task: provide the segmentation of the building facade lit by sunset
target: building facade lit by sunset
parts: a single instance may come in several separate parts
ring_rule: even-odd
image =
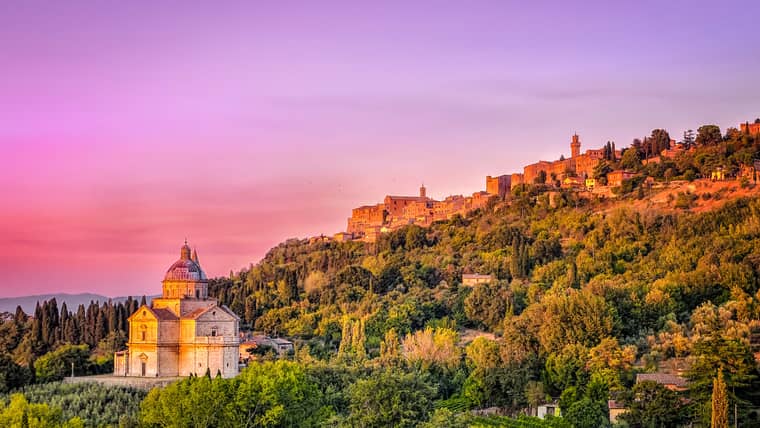
[[[208,296],[208,280],[199,263],[197,254],[185,242],[180,251],[180,258],[168,270],[163,281],[163,294],[161,298],[154,299],[150,306],[144,304],[128,319],[129,327],[128,349],[115,353],[114,374],[118,376],[167,377],[202,375],[208,371],[213,375],[219,374],[223,377],[234,377],[238,372],[239,317],[224,305],[219,305],[217,300]]]

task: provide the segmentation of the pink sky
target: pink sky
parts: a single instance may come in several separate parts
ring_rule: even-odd
[[[95,292],[112,296],[158,293],[165,269],[176,259],[184,237],[197,247],[203,266],[210,276],[223,275],[259,260],[269,248],[286,239],[342,231],[351,207],[380,201],[385,194],[414,194],[423,180],[433,198],[482,190],[485,176],[519,171],[525,163],[567,155],[570,135],[577,130],[586,149],[614,139],[621,148],[656,127],[666,127],[674,138],[707,122],[725,128],[760,115],[760,57],[752,54],[758,43],[756,2],[639,2],[635,4],[523,2],[408,3],[276,2],[277,6],[256,2],[160,2],[23,2],[0,4],[0,140],[4,163],[0,171],[0,265],[5,275],[0,296],[58,292]]]

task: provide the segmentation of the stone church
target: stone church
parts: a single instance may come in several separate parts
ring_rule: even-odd
[[[238,375],[239,341],[239,318],[226,306],[218,304],[216,299],[208,297],[208,280],[199,263],[197,253],[191,250],[186,241],[180,251],[180,259],[170,266],[163,280],[163,296],[153,300],[150,306],[144,305],[128,318],[129,326],[128,350],[115,353],[114,374],[118,376],[161,377],[188,376],[192,374],[203,375],[208,369],[213,377],[218,373],[227,378]]]

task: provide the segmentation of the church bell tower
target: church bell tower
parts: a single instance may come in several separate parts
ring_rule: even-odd
[[[572,136],[571,147],[571,157],[574,158],[579,156],[580,154],[580,150],[581,144],[579,138],[579,137],[577,133]]]

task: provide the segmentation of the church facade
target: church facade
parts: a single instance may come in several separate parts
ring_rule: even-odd
[[[169,268],[162,283],[163,293],[161,298],[154,299],[150,305],[144,305],[128,318],[129,328],[128,349],[115,353],[114,374],[120,376],[155,377],[169,377],[202,375],[209,371],[213,377],[219,373],[226,378],[238,375],[239,343],[239,318],[227,307],[208,297],[208,280],[199,263],[197,254],[185,243],[180,250],[180,259]]]

